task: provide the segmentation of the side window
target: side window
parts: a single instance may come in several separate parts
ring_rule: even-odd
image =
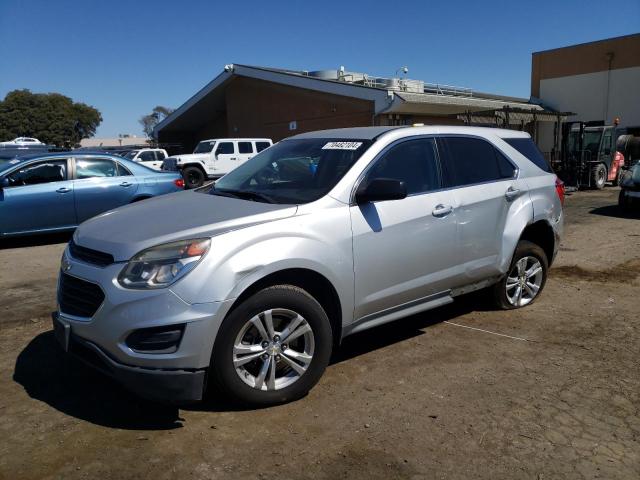
[[[603,142],[602,153],[606,154],[610,154],[611,153],[612,145],[612,136],[611,131],[604,133],[603,140]]]
[[[153,151],[143,151],[145,152],[141,152],[138,158],[139,161],[151,161],[155,160],[155,156]]]
[[[421,139],[405,141],[393,147],[380,158],[367,174],[366,181],[378,178],[385,178],[396,179],[404,182],[408,195],[427,192],[440,188],[440,179],[434,139]]]
[[[83,179],[101,177],[113,177],[118,176],[118,172],[116,163],[109,159],[104,159],[90,158],[88,159],[76,159],[76,179]]]
[[[272,145],[268,142],[256,142],[256,150],[258,153]]]
[[[159,150],[155,152],[157,161],[158,160],[163,160],[167,157],[165,153],[165,152]]]
[[[48,161],[38,162],[19,169],[7,176],[10,187],[17,186],[33,185],[67,180],[67,159],[57,159]]]
[[[446,157],[443,163],[446,172],[448,186],[456,187],[499,180],[513,177],[514,168],[509,161],[488,142],[479,138],[465,137],[446,137],[441,140],[445,147]]]
[[[233,142],[222,142],[218,144],[215,154],[217,155],[220,154],[233,154],[235,153],[234,146]]]
[[[503,138],[504,141],[528,159],[537,166],[546,172],[552,173],[551,167],[544,157],[542,153],[531,138]]]
[[[248,154],[253,153],[253,147],[251,142],[238,142],[238,150],[240,154]]]
[[[129,176],[133,174],[125,167],[120,163],[119,162],[115,162],[117,166],[117,170],[118,176]]]

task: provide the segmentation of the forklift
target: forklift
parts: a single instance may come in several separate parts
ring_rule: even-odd
[[[616,118],[613,125],[606,125],[603,121],[577,122],[565,122],[562,126],[562,138],[560,162],[556,166],[559,177],[564,181],[566,185],[577,189],[584,188],[603,189],[607,181],[618,186],[624,165],[629,167],[635,159],[640,141],[640,127],[619,127],[619,118]]]

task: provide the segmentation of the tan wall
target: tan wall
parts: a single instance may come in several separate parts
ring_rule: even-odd
[[[620,69],[640,66],[640,34],[634,34],[610,39],[540,52],[532,53],[531,96],[540,97],[540,80],[605,71],[609,69],[609,53],[613,54],[611,61],[611,69]]]
[[[237,78],[229,86],[226,93],[228,135],[234,137],[267,137],[276,141],[289,136],[304,132],[324,129],[372,125],[374,110],[373,102],[292,87],[250,78]],[[289,123],[296,120],[297,130],[289,130]]]

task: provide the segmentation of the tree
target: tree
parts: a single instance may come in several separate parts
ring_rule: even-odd
[[[10,91],[0,103],[0,141],[9,140],[21,136],[35,137],[45,143],[60,146],[76,146],[81,139],[93,136],[102,119],[100,112],[93,107],[83,103],[75,102],[69,97],[56,93],[33,93],[28,89]]]
[[[152,111],[152,113],[143,116],[139,119],[139,123],[142,125],[144,133],[150,138],[156,125],[159,123],[172,113],[174,110],[170,108],[162,106],[156,106]]]

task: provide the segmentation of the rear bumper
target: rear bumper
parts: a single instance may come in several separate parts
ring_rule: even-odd
[[[55,335],[62,348],[66,351],[90,366],[120,383],[126,388],[142,397],[163,403],[182,404],[197,402],[202,400],[206,382],[206,369],[161,369],[131,366],[117,362],[95,343],[73,334],[69,325],[59,321],[57,312],[52,312],[52,319]]]

